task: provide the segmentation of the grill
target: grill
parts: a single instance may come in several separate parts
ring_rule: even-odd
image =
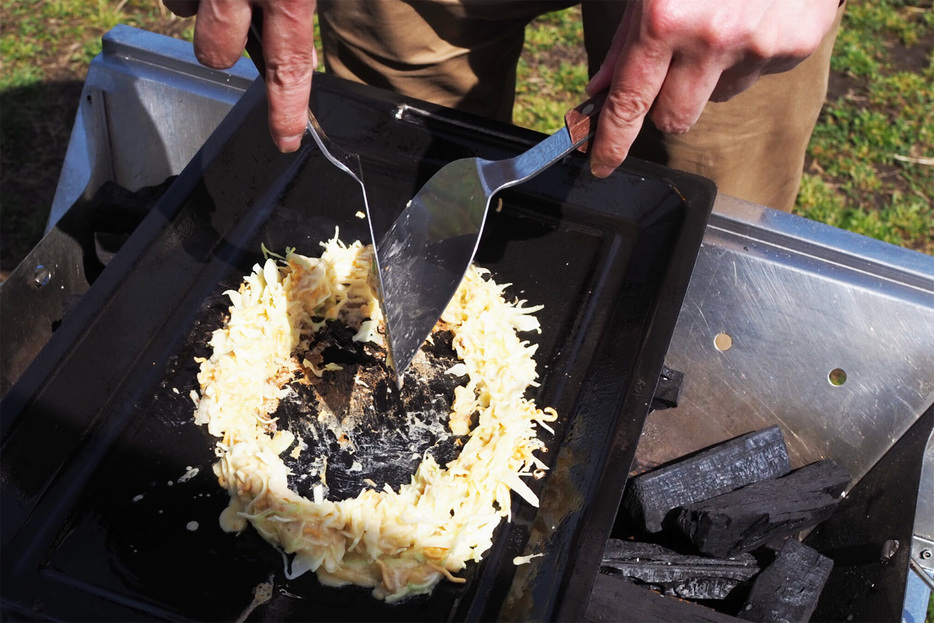
[[[442,586],[430,597],[388,607],[365,596],[366,590],[322,588],[311,576],[285,581],[280,556],[251,532],[236,538],[217,529],[217,517],[225,501],[211,471],[210,440],[191,421],[196,355],[204,353],[204,328],[219,321],[218,298],[260,259],[260,245],[311,253],[339,227],[343,240],[366,239],[366,223],[353,217],[361,203],[356,186],[310,147],[291,157],[278,154],[267,140],[265,100],[261,84],[251,88],[167,191],[54,334],[46,350],[5,397],[4,536],[5,592],[53,617],[108,611],[115,618],[131,618],[138,611],[157,618],[235,619],[252,599],[252,588],[272,574],[279,589],[260,615],[272,619],[373,619],[576,618],[581,614],[626,476],[646,416],[714,196],[713,186],[701,179],[639,164],[603,184],[590,178],[585,157],[576,154],[539,179],[502,195],[502,208],[492,216],[475,260],[521,297],[542,305],[537,404],[554,406],[562,416],[546,456],[552,472],[539,483],[540,509],[517,503],[513,521],[501,527],[486,561],[467,570],[465,587]],[[332,137],[362,155],[376,231],[384,231],[414,192],[444,162],[471,154],[494,159],[512,155],[538,136],[507,127],[479,125],[478,120],[318,76],[313,104]],[[518,568],[511,559],[528,551],[545,554]]]
[[[359,619],[366,620],[573,619],[582,617],[631,465],[640,471],[732,436],[781,422],[795,466],[832,456],[858,481],[836,515],[809,539],[837,563],[815,618],[893,621],[919,603],[917,574],[908,570],[934,536],[928,510],[934,466],[930,436],[934,344],[934,268],[927,258],[720,196],[707,225],[713,190],[701,180],[659,167],[632,162],[606,186],[590,181],[584,160],[573,156],[542,177],[502,195],[503,209],[492,215],[476,260],[530,303],[542,303],[537,404],[554,406],[562,416],[546,455],[551,474],[537,484],[541,509],[518,503],[514,521],[501,527],[484,563],[468,569],[466,587],[441,584],[432,596],[390,608],[371,599],[364,589],[322,589],[311,576],[285,583],[280,556],[251,531],[234,538],[215,527],[226,498],[210,472],[212,438],[190,422],[197,332],[214,329],[220,292],[236,284],[258,258],[260,241],[273,250],[292,245],[309,254],[340,225],[342,239],[366,238],[365,223],[351,216],[360,204],[352,183],[311,150],[284,157],[268,146],[262,93],[254,89],[217,125],[252,79],[242,67],[228,74],[192,69],[191,50],[122,26],[106,36],[100,63],[116,76],[94,81],[92,65],[47,237],[3,287],[2,518],[3,609],[10,617],[51,618],[235,620],[252,601],[254,587],[273,576],[275,594],[250,620]],[[319,75],[313,102],[328,133],[362,154],[378,232],[385,230],[406,199],[443,163],[462,156],[508,157],[539,140],[540,136]],[[90,196],[108,176],[131,188],[154,186],[182,171],[98,278],[101,239],[86,223]],[[163,102],[180,88],[200,101],[190,125],[149,117],[147,98]],[[685,374],[679,408],[648,412],[663,361]],[[815,387],[835,365],[846,369],[850,377],[840,390]],[[896,537],[903,545],[883,563],[876,552]],[[880,335],[902,356],[895,362],[874,344]],[[517,568],[512,557],[534,552],[547,554]],[[871,326],[878,316],[901,319],[893,329]],[[731,335],[732,349],[714,350],[718,335]],[[794,340],[809,345],[792,358],[784,346]],[[204,143],[195,159],[179,145]],[[91,280],[94,286],[74,305],[68,293],[81,294]],[[872,587],[884,587],[886,600],[876,599]]]

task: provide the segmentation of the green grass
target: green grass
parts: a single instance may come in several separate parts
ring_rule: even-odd
[[[931,50],[934,11],[904,2],[873,0],[849,5],[835,49],[831,69],[843,77],[847,90],[826,104],[807,151],[811,162],[805,174],[795,213],[856,232],[928,253],[934,253],[934,168],[929,160],[934,157],[934,57]]]
[[[58,78],[65,74],[83,74],[88,64],[101,50],[101,35],[120,23],[143,28],[150,27],[169,18],[169,14],[159,1],[150,0],[0,0],[0,21],[3,25],[0,46],[4,65],[0,75],[0,90]],[[191,40],[191,24],[172,33]]]
[[[585,99],[584,88],[588,81],[586,58],[581,46],[582,28],[579,9],[570,9],[565,11],[551,13],[537,20],[527,28],[525,48],[517,69],[516,105],[514,109],[514,122],[518,125],[549,133],[553,132],[563,125],[564,113]]]

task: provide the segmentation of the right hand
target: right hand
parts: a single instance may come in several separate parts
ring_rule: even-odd
[[[315,0],[163,0],[166,7],[181,17],[197,16],[194,39],[194,52],[200,63],[212,68],[223,69],[231,67],[238,61],[244,51],[253,11],[258,9],[263,11],[263,44],[266,73],[265,79],[269,103],[269,129],[273,140],[281,152],[292,152],[298,149],[307,124],[307,111],[313,72],[317,65],[314,35]]]
[[[762,75],[787,71],[815,51],[834,25],[839,5],[838,0],[639,0],[629,2],[606,59],[587,87],[587,92],[592,95],[608,89],[608,95],[590,151],[593,173],[599,177],[607,177],[625,159],[647,116],[651,118],[658,129],[668,134],[684,134],[696,123],[708,101],[725,101],[748,88]]]

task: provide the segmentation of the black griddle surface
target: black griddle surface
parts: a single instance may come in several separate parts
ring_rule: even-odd
[[[338,226],[342,240],[368,240],[367,223],[353,216],[362,206],[357,185],[308,146],[293,155],[278,154],[267,137],[264,91],[254,84],[54,334],[47,347],[2,401],[2,606],[4,619],[125,620],[236,620],[252,600],[254,586],[273,577],[273,600],[253,612],[249,620],[375,620],[576,619],[582,614],[654,390],[715,194],[708,181],[634,161],[603,182],[591,177],[584,157],[576,153],[532,181],[501,194],[502,209],[490,215],[476,259],[498,282],[512,284],[507,294],[541,305],[542,334],[534,336],[541,383],[529,396],[561,414],[543,458],[552,468],[546,477],[530,484],[542,500],[538,510],[516,498],[512,522],[501,525],[483,563],[467,567],[464,586],[442,583],[432,594],[389,607],[371,598],[365,588],[322,588],[311,573],[287,581],[281,556],[249,529],[237,536],[220,531],[218,517],[228,501],[212,472],[214,439],[192,422],[191,390],[196,388],[197,356],[207,356],[205,342],[191,337],[214,329],[227,304],[222,291],[235,286],[260,258],[260,244],[279,252],[289,245],[306,255],[319,255],[318,243],[333,236]],[[313,103],[320,121],[335,141],[361,154],[376,231],[384,232],[412,194],[443,164],[458,157],[504,158],[517,154],[542,136],[324,76],[316,76]],[[532,552],[545,554],[517,568],[512,558]]]
[[[291,393],[281,401],[273,414],[278,429],[288,430],[300,437],[307,448],[296,456],[288,452],[281,456],[290,471],[289,488],[313,500],[315,486],[322,484],[325,498],[334,501],[355,497],[364,489],[382,490],[386,484],[395,490],[410,482],[426,452],[441,466],[456,458],[467,437],[457,437],[449,430],[448,419],[456,387],[468,380],[445,372],[458,361],[453,348],[451,331],[435,331],[432,344],[426,344],[400,389],[386,364],[386,350],[369,343],[353,342],[355,331],[343,323],[335,322],[327,325],[316,334],[311,346],[326,345],[323,351],[324,361],[340,364],[342,369],[328,372],[321,380],[307,371],[298,375],[299,381],[290,383]]]

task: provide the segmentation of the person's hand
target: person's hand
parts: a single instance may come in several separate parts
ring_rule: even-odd
[[[163,0],[165,5],[179,16],[188,17],[197,14],[194,39],[194,50],[199,62],[209,67],[220,69],[229,68],[238,61],[244,50],[253,10],[258,9],[263,11],[263,46],[266,69],[266,85],[269,103],[269,128],[274,142],[282,152],[291,152],[297,150],[306,127],[308,104],[313,71],[317,65],[313,25],[315,0]]]
[[[834,23],[839,0],[636,0],[630,1],[606,59],[587,87],[588,94],[593,95],[610,88],[591,150],[591,167],[595,176],[606,177],[624,160],[647,115],[662,132],[678,134],[687,132],[696,122],[708,101],[724,101],[750,87],[761,75],[789,70],[815,51]]]

